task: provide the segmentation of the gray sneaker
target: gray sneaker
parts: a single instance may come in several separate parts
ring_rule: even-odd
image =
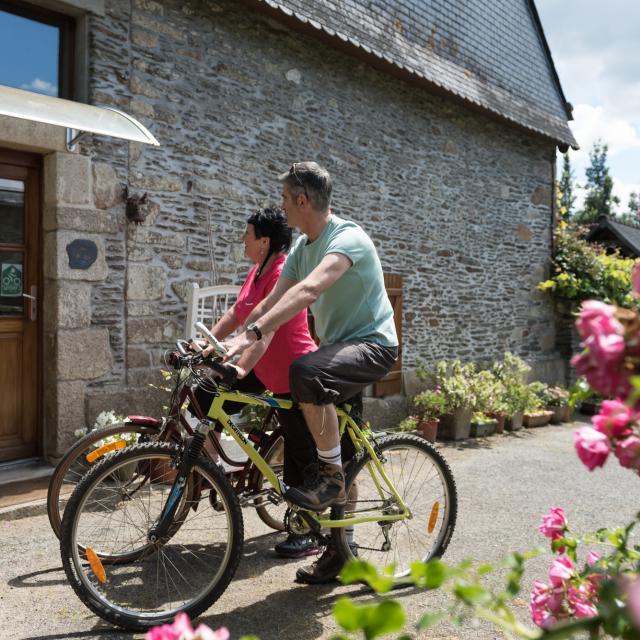
[[[307,479],[303,487],[291,487],[285,492],[284,497],[294,504],[303,508],[314,511],[322,511],[333,505],[340,506],[346,504],[345,483],[342,467],[320,461],[318,467],[318,473],[316,477]]]

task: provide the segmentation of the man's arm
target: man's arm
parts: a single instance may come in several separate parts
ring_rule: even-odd
[[[270,310],[286,292],[297,284],[297,282],[286,277],[280,276],[271,292],[259,303],[255,307],[248,317],[245,323],[245,326],[254,322]]]
[[[352,263],[344,254],[332,253],[325,256],[316,268],[303,280],[284,290],[279,297],[275,299],[263,315],[258,314],[262,303],[252,313],[247,323],[255,322],[262,334],[274,332],[281,326],[315,301],[325,291],[330,287],[350,268]],[[226,343],[228,349],[226,360],[242,352],[257,340],[256,335],[252,332],[246,332]],[[262,302],[270,300],[270,296]]]

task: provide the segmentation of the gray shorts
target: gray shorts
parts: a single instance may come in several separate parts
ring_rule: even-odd
[[[398,356],[398,347],[385,347],[372,342],[356,340],[319,347],[317,351],[306,354],[292,363],[289,374],[290,390],[292,398],[297,402],[320,405],[329,404],[337,404],[344,402],[358,393],[366,386],[381,379],[392,367]]]

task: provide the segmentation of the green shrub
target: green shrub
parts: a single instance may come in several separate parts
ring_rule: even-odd
[[[604,248],[586,241],[580,237],[576,231],[563,222],[559,224],[555,234],[555,253],[552,259],[553,275],[547,280],[540,283],[538,289],[549,292],[555,297],[579,303],[588,299],[596,299],[627,308],[635,307],[637,303],[631,294],[631,272],[635,261],[630,258],[622,258],[618,252],[608,255]]]

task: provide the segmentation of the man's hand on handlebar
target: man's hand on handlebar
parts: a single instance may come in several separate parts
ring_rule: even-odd
[[[254,333],[245,331],[241,334],[223,343],[227,350],[227,352],[222,361],[227,362],[234,357],[237,359],[250,347],[257,341]]]

